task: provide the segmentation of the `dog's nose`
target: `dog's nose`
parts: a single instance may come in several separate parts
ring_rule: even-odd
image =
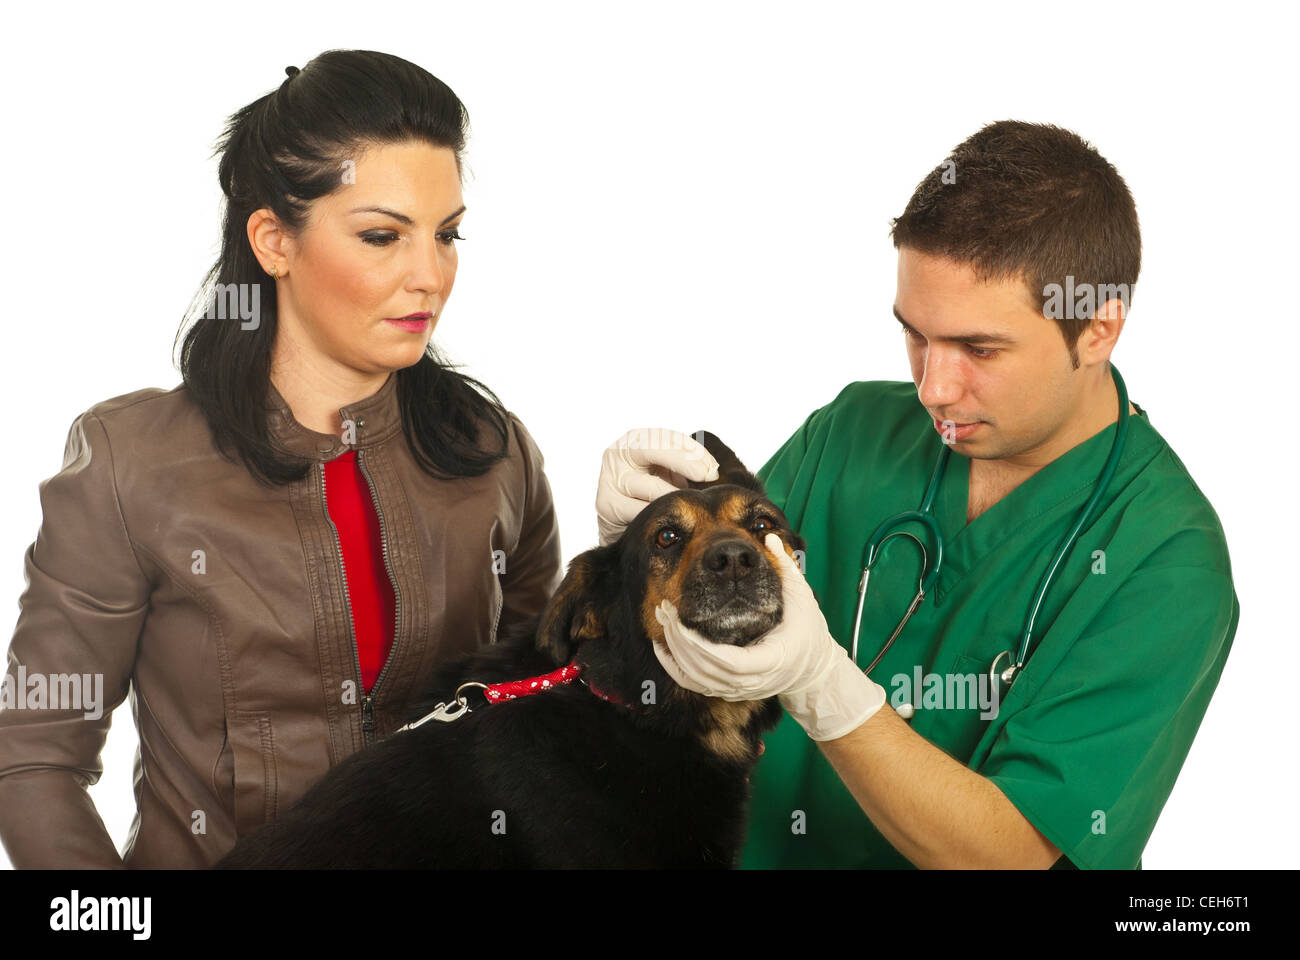
[[[748,576],[758,564],[759,559],[756,549],[749,543],[738,539],[724,541],[710,545],[703,558],[703,564],[706,569],[725,579],[729,577],[735,580]]]

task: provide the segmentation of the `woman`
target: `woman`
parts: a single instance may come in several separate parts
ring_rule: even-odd
[[[28,586],[10,652],[9,691],[25,698],[22,709],[0,710],[0,835],[16,867],[205,867],[297,798],[332,765],[394,730],[433,666],[536,618],[561,577],[559,534],[541,454],[523,426],[485,386],[446,367],[429,342],[455,279],[466,113],[454,93],[429,73],[400,58],[368,51],[328,51],[229,119],[218,173],[227,200],[222,245],[182,344],[182,384],[171,390],[146,389],[97,404],[73,422],[62,472],[41,485],[43,524],[25,559]],[[125,852],[119,856],[84,788],[101,774],[99,758],[111,711],[129,693],[140,739],[135,778],[137,811]],[[60,673],[103,684],[99,705],[72,701]]]

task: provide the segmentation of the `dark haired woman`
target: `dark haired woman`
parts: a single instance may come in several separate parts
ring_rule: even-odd
[[[5,682],[25,708],[0,710],[0,835],[16,867],[205,867],[244,835],[291,804],[331,766],[401,725],[405,706],[435,663],[492,640],[537,616],[562,574],[558,530],[541,454],[520,421],[485,386],[447,367],[429,341],[454,284],[467,117],[451,89],[413,63],[378,52],[326,51],[229,119],[218,172],[227,204],[221,252],[196,303],[182,347],[182,384],[169,391],[146,389],[97,404],[73,422],[62,471],[41,485],[43,524],[25,559],[27,582]],[[135,775],[137,814],[121,857],[85,791],[102,773],[99,758],[112,710],[129,693],[140,740]]]

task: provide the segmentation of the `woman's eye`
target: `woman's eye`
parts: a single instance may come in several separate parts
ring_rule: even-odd
[[[666,548],[672,545],[680,539],[678,532],[673,528],[669,527],[660,530],[656,535],[655,539],[656,545],[662,548]]]
[[[382,233],[370,232],[359,235],[364,242],[375,246],[386,247],[398,239],[398,235],[394,233]],[[447,231],[442,231],[437,235],[439,242],[445,245],[452,245],[455,241],[466,239],[459,234],[457,228]]]

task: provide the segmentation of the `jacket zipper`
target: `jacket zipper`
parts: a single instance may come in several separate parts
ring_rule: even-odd
[[[374,740],[374,702],[385,674],[395,652],[400,631],[401,602],[399,593],[389,565],[386,537],[382,516],[369,474],[364,467],[362,451],[358,451],[358,463],[366,479],[381,527],[381,545],[386,570],[393,586],[396,602],[396,616],[393,643],[386,661],[370,693],[365,693],[359,658],[354,621],[340,536],[336,525],[329,515],[325,475],[325,463],[320,463],[322,497],[325,515],[334,536],[344,587],[344,598],[349,620],[349,635],[355,670],[358,691],[361,695],[363,744],[370,745]]]
[[[381,535],[381,550],[385,568],[394,592],[395,602],[395,622],[393,640],[387,657],[376,680],[369,699],[377,694],[396,652],[401,632],[402,603],[400,593],[390,565],[386,529],[381,508],[374,487],[371,476],[365,465],[365,450],[358,450],[358,465],[367,483],[379,523]],[[363,699],[363,732],[366,728],[364,723],[366,706]],[[373,731],[373,713],[371,713],[371,730]]]

